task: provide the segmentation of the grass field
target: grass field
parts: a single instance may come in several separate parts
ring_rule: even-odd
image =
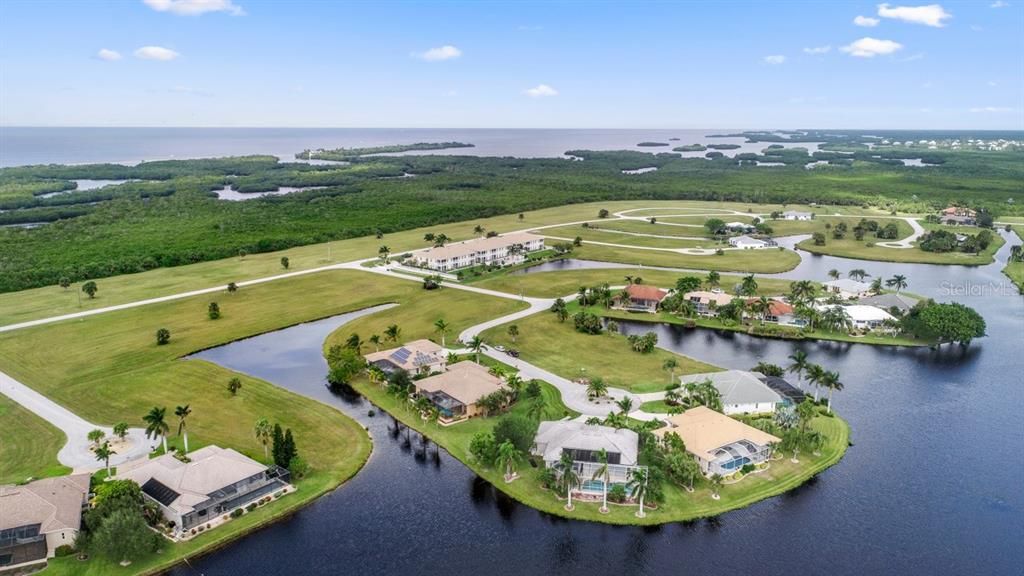
[[[540,487],[539,478],[540,468],[534,468],[525,462],[520,463],[518,469],[519,478],[509,483],[504,482],[503,472],[485,463],[476,462],[468,452],[469,441],[475,432],[490,429],[495,419],[477,419],[449,427],[441,427],[424,422],[378,386],[361,379],[355,383],[356,389],[376,404],[413,429],[421,431],[496,487],[518,501],[538,510],[566,518],[616,524],[653,525],[718,515],[791,490],[840,460],[849,444],[849,426],[839,417],[818,416],[812,420],[811,427],[824,435],[827,441],[819,456],[801,453],[799,464],[792,464],[788,458],[773,461],[765,472],[749,475],[741,481],[722,487],[719,500],[712,499],[710,489],[703,482],[697,484],[692,494],[669,482],[664,485],[665,501],[656,509],[648,509],[645,518],[636,518],[636,505],[618,505],[609,503],[610,513],[599,513],[600,502],[585,502],[574,500],[575,509],[571,513],[564,509],[565,502],[553,493]],[[561,406],[552,406],[550,398],[544,419],[558,418]],[[556,392],[545,386],[545,394]],[[517,405],[512,412],[522,409]]]
[[[673,287],[678,279],[685,276],[695,276],[703,279],[706,274],[699,272],[690,273],[668,271],[645,268],[610,268],[606,269],[586,269],[542,272],[514,275],[500,275],[474,282],[473,286],[534,297],[554,298],[574,294],[580,286],[597,286],[607,283],[613,286],[625,285],[625,276],[642,279],[644,284],[653,285],[664,288]],[[757,277],[759,294],[774,295],[788,292],[790,281],[774,278]],[[739,275],[721,274],[720,285],[728,291],[743,278]]]
[[[262,416],[293,430],[300,451],[314,471],[299,483],[299,493],[274,503],[266,511],[246,516],[187,544],[171,546],[166,553],[137,562],[127,570],[98,560],[84,564],[63,560],[54,564],[53,573],[98,574],[131,574],[168,565],[182,557],[241,534],[252,526],[306,503],[355,474],[370,452],[369,438],[359,425],[335,409],[260,380],[235,373],[205,361],[177,359],[187,353],[305,321],[386,302],[398,302],[406,312],[434,304],[464,312],[468,316],[516,310],[522,303],[453,290],[426,292],[416,283],[358,271],[332,271],[240,289],[236,294],[192,298],[17,331],[0,335],[0,369],[94,422],[110,425],[123,419],[136,427],[151,406],[191,405],[190,444],[192,450],[211,443],[233,448],[264,461],[263,449],[252,436],[252,424]],[[29,446],[47,458],[13,472],[20,477],[49,473],[58,442],[46,440],[53,452],[45,453],[46,446],[26,439],[17,428],[0,428],[1,445]],[[206,306],[210,300],[219,300],[224,317],[214,322],[206,318]],[[154,332],[164,326],[173,333],[170,345],[156,346]],[[237,397],[231,397],[225,387],[229,378],[238,375],[244,384]],[[180,439],[172,436],[170,445],[180,445]],[[457,326],[461,320],[453,316],[450,321]]]
[[[502,345],[517,349],[523,359],[568,379],[601,377],[610,386],[638,392],[662,391],[668,383],[669,373],[662,369],[665,359],[675,358],[679,365],[675,372],[678,375],[716,371],[717,367],[657,348],[649,354],[632,353],[629,343],[624,336],[608,332],[598,335],[587,335],[575,331],[571,318],[560,323],[553,313],[540,313],[514,322],[519,327],[519,335],[514,344],[506,332],[506,326],[499,326],[486,331],[481,335],[489,345]],[[573,305],[569,305],[572,312],[579,310]]]
[[[291,271],[304,270],[357,259],[375,257],[381,244],[389,246],[394,254],[428,246],[422,239],[425,232],[442,233],[457,241],[479,235],[473,231],[476,225],[501,232],[566,222],[596,219],[598,210],[603,208],[614,211],[637,207],[672,206],[704,209],[708,207],[747,209],[748,204],[677,201],[619,201],[578,204],[527,212],[521,220],[514,214],[421,228],[387,235],[380,240],[372,236],[305,246],[276,252],[248,255],[244,259],[233,258],[104,278],[97,281],[99,290],[94,300],[79,293],[80,283],[66,290],[53,286],[0,294],[0,325],[4,325],[113,305],[268,276],[284,272],[280,263],[281,257],[289,257]],[[667,254],[668,259],[696,266],[709,266],[693,258]],[[745,269],[742,261],[724,269]],[[635,262],[636,258],[630,257],[625,262]]]
[[[556,237],[565,238],[570,240],[579,237],[585,241],[593,241],[628,245],[633,246],[674,249],[681,248],[717,248],[723,246],[710,239],[697,240],[678,238],[662,238],[623,233],[602,229],[592,229],[579,226],[562,226],[564,227],[548,228],[536,231],[537,234]],[[647,225],[651,227],[643,233],[650,234],[659,234],[658,230],[651,230],[656,227]],[[693,236],[699,236],[700,229],[693,229],[698,233]]]
[[[799,264],[800,257],[791,251],[770,249],[756,250],[727,250],[721,255],[692,255],[650,250],[635,250],[624,248],[584,244],[573,251],[573,257],[577,258],[622,263],[626,265],[655,266],[738,272],[771,273],[791,270]]]
[[[994,255],[1005,242],[1000,235],[994,233],[992,242],[987,249],[977,255],[959,252],[938,253],[924,251],[916,247],[903,249],[869,246],[867,242],[858,242],[850,236],[842,240],[835,240],[829,237],[825,246],[815,246],[811,239],[798,243],[797,247],[809,252],[847,258],[891,262],[918,263],[948,265],[983,265],[993,261]]]
[[[0,484],[19,483],[30,479],[61,475],[70,473],[70,468],[62,465],[56,460],[56,454],[66,441],[65,434],[41,418],[23,408],[6,396],[0,394],[0,435],[4,439],[0,444]]]
[[[1010,262],[1003,270],[1003,272],[1017,287],[1020,292],[1024,295],[1024,262]]]
[[[703,227],[703,220],[701,216],[694,227],[671,226],[660,223],[653,224],[636,220],[616,219],[602,220],[596,223],[601,229],[646,234],[654,234],[668,236],[691,237],[706,237],[706,231]]]

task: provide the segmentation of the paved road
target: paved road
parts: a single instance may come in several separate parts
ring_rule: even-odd
[[[925,230],[918,222],[916,218],[901,218],[905,221],[915,230],[910,236],[898,241],[879,242],[875,245],[890,248],[904,249],[913,248],[912,243],[917,241],[917,239],[925,233]]]
[[[97,461],[89,446],[86,434],[97,428],[104,430],[108,436],[113,434],[111,428],[97,425],[86,421],[70,411],[4,373],[0,372],[0,392],[47,421],[64,432],[68,440],[58,453],[60,463],[77,471],[93,471],[102,468],[103,464]],[[157,442],[145,439],[144,429],[135,428],[128,430],[132,449],[111,458],[111,467],[126,461],[146,456]]]

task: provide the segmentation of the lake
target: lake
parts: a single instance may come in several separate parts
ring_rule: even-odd
[[[966,348],[908,349],[837,343],[792,343],[732,333],[620,322],[624,332],[657,330],[660,346],[726,367],[747,369],[762,360],[784,365],[795,346],[806,350],[811,360],[841,373],[846,389],[835,397],[835,408],[851,423],[853,445],[839,464],[794,491],[715,518],[651,528],[617,527],[553,518],[509,500],[445,452],[395,431],[388,415],[367,416],[370,405],[359,397],[333,394],[326,386],[321,344],[329,333],[355,316],[344,315],[275,332],[196,354],[328,403],[368,426],[375,448],[365,468],[353,480],[292,516],[172,572],[177,575],[398,574],[520,576],[525,574],[642,575],[731,573],[860,575],[1019,574],[1024,536],[1024,417],[1024,384],[1019,356],[1024,340],[1024,300],[999,272],[1009,252],[1010,242],[997,255],[997,263],[979,268],[877,263],[805,254],[796,274],[821,280],[829,269],[863,268],[877,275],[906,274],[912,292],[972,306],[986,317],[989,335]]]

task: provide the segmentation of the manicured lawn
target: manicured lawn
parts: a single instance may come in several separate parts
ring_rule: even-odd
[[[664,400],[647,401],[640,405],[639,409],[645,412],[656,414],[668,414],[671,408]]]
[[[1010,262],[1003,270],[1003,272],[1017,287],[1022,294],[1024,294],[1024,262]]]
[[[694,237],[706,237],[706,231],[703,227],[704,217],[690,217],[695,218],[694,227],[687,227],[664,225],[660,220],[655,224],[635,220],[617,219],[602,220],[596,223],[602,229],[647,234],[653,234],[669,236]],[[739,221],[746,217],[737,217]],[[675,218],[667,220],[675,221]]]
[[[380,245],[388,245],[396,255],[406,250],[427,247],[422,237],[426,232],[443,233],[453,240],[463,240],[479,235],[473,231],[476,225],[500,232],[597,218],[598,210],[603,208],[613,212],[630,208],[680,206],[703,209],[707,207],[746,209],[746,204],[674,201],[617,201],[577,204],[526,212],[522,220],[512,214],[415,229],[386,235],[381,239],[370,236],[299,247],[277,252],[247,255],[244,259],[233,258],[99,279],[97,298],[90,300],[83,293],[80,307],[78,296],[80,283],[67,290],[54,286],[0,294],[0,325],[70,313],[236,282],[282,273],[280,260],[283,255],[290,259],[290,271],[304,270],[331,264],[376,256]]]
[[[190,352],[298,323],[387,302],[398,302],[411,318],[416,308],[449,307],[469,316],[512,311],[524,305],[518,302],[452,290],[425,292],[418,283],[357,271],[330,271],[241,289],[235,294],[197,297],[0,334],[0,369],[94,422],[110,425],[123,419],[136,427],[149,407],[190,404],[193,414],[189,422],[191,449],[210,444],[232,447],[263,462],[264,452],[251,433],[253,423],[262,416],[293,430],[299,450],[314,472],[299,483],[299,492],[253,515],[246,515],[187,544],[172,546],[162,554],[140,561],[125,569],[96,560],[84,565],[67,559],[54,563],[53,573],[98,574],[131,574],[175,563],[183,557],[236,536],[256,524],[301,505],[353,476],[369,455],[371,442],[363,429],[336,409],[254,378],[232,372],[206,361],[177,359]],[[27,441],[10,427],[3,427],[1,445],[14,444],[46,455],[33,469],[17,469],[17,476],[45,474],[59,443]],[[207,303],[214,299],[220,302],[223,318],[213,322],[206,317]],[[173,333],[170,345],[156,346],[154,332],[164,326]],[[232,375],[241,378],[244,386],[235,398],[224,388]],[[171,437],[171,445],[180,445],[180,438]],[[457,326],[461,319],[454,317],[450,321]]]
[[[551,237],[571,239],[579,237],[586,241],[591,241],[657,248],[716,248],[724,246],[710,239],[698,240],[675,238],[661,238],[628,234],[602,229],[584,228],[580,226],[563,226],[565,227],[548,228],[536,231],[537,234]],[[650,234],[659,234],[659,230],[654,230],[655,226],[648,225],[649,229],[641,233]],[[690,236],[700,236],[700,229],[694,229],[695,233]],[[551,240],[548,242],[557,242],[557,240]]]
[[[522,359],[569,379],[601,377],[610,386],[638,392],[662,391],[668,383],[669,373],[661,368],[667,358],[675,358],[679,365],[675,372],[678,375],[716,371],[717,367],[660,349],[647,354],[634,353],[624,336],[608,332],[598,335],[587,335],[575,331],[571,318],[561,323],[553,313],[545,312],[515,321],[519,328],[519,335],[514,344],[506,332],[507,326],[499,326],[483,332],[483,339],[490,345],[502,345],[519,350]],[[570,309],[573,314],[578,309],[571,303]]]
[[[543,272],[515,275],[500,275],[473,282],[473,286],[517,294],[522,293],[527,296],[553,298],[575,294],[580,286],[597,286],[607,283],[612,286],[620,286],[626,284],[625,277],[642,278],[644,284],[667,288],[673,287],[678,279],[685,276],[695,276],[702,279],[707,275],[702,272],[678,272],[641,268],[609,268],[607,269],[583,269]],[[759,294],[770,295],[782,294],[789,291],[790,280],[773,278],[757,277]],[[742,276],[726,274],[721,274],[720,284],[726,292],[742,280]]]
[[[602,246],[585,243],[573,251],[573,257],[577,258],[622,263],[628,265],[653,266],[725,271],[766,273],[783,272],[795,268],[799,263],[800,257],[791,251],[771,249],[726,251],[721,255],[692,255],[658,251]]]
[[[6,396],[0,394],[0,430],[4,439],[0,444],[0,484],[20,483],[30,479],[61,475],[70,473],[70,469],[57,461],[56,454],[66,441],[66,437],[64,433],[41,418],[25,409]]]
[[[665,501],[656,509],[648,509],[645,518],[635,517],[636,505],[609,505],[611,511],[607,515],[599,512],[600,502],[585,502],[574,500],[575,509],[571,513],[564,509],[565,501],[557,497],[554,492],[542,489],[539,482],[540,469],[525,461],[518,465],[519,478],[509,483],[504,482],[502,470],[496,470],[487,463],[476,462],[468,452],[469,442],[475,432],[492,428],[495,418],[477,419],[449,427],[442,427],[424,422],[381,388],[362,379],[355,383],[355,388],[377,405],[414,429],[422,432],[500,490],[516,500],[541,511],[572,519],[618,524],[653,525],[718,515],[791,490],[839,461],[848,446],[849,428],[840,417],[817,416],[811,423],[811,427],[826,436],[826,443],[819,456],[801,453],[799,465],[791,463],[788,457],[771,462],[770,467],[763,472],[749,475],[741,481],[722,487],[720,500],[713,500],[706,483],[698,483],[693,494],[669,482],[664,485]],[[558,408],[552,409],[551,401],[544,419],[558,418]],[[545,386],[545,394],[556,391]],[[513,412],[521,410],[522,406],[515,406]]]
[[[666,228],[672,228],[680,230],[692,230],[694,235],[698,235],[706,233],[704,226],[705,222],[710,219],[715,218],[728,222],[741,222],[751,224],[755,216],[749,216],[726,213],[712,216],[670,216],[657,218],[656,222],[660,223],[663,222],[668,223],[685,224],[698,226],[701,228],[684,228],[676,226],[663,226]]]

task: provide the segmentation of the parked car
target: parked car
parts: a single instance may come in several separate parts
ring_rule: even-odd
[[[505,353],[517,359],[520,355],[518,351],[519,350],[512,349],[509,349],[505,350]]]

